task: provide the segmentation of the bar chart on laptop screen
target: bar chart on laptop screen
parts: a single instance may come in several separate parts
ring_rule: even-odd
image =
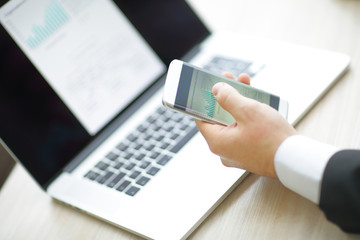
[[[26,40],[26,42],[31,49],[36,48],[43,41],[54,32],[58,29],[65,23],[69,20],[69,16],[66,12],[64,8],[56,1],[52,1],[46,8],[43,14],[44,16],[44,20],[42,24],[38,25],[39,24],[34,24],[31,29],[32,29],[32,34]]]
[[[18,4],[7,14],[6,19],[8,26],[10,26],[17,37],[22,43],[32,50],[37,48],[58,31],[64,25],[70,20],[70,16],[60,1],[56,0],[33,0],[31,1],[25,1]]]

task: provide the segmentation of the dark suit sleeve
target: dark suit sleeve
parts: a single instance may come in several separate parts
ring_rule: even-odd
[[[344,150],[334,154],[329,161],[325,169],[322,181],[321,187],[320,202],[319,206],[324,212],[328,220],[335,223],[342,229],[347,232],[356,233],[360,233],[360,150]]]

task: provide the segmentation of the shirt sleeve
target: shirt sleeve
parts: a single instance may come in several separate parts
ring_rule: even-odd
[[[320,195],[322,178],[325,168],[329,160],[339,149],[333,146],[319,142],[303,136],[297,135],[289,137],[281,144],[276,153],[274,160],[275,170],[282,184],[293,191],[312,201],[317,204],[319,204]]]

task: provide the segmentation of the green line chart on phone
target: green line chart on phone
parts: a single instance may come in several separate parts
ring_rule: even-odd
[[[204,89],[202,91],[203,100],[204,99],[206,103],[205,107],[204,107],[206,111],[206,115],[209,117],[214,117],[215,108],[216,100],[212,92]]]

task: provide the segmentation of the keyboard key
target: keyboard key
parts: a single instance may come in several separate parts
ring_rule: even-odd
[[[170,121],[171,119],[171,117],[166,116],[162,116],[161,120],[165,123]]]
[[[135,179],[142,173],[139,171],[134,171],[130,176],[130,178]]]
[[[151,175],[152,176],[156,175],[160,169],[155,167],[152,167],[148,172],[147,170],[147,174]]]
[[[125,164],[121,162],[116,162],[114,166],[112,166],[116,169],[119,169]]]
[[[124,151],[128,149],[128,145],[123,144],[125,143],[121,143],[117,145],[116,148],[121,151]]]
[[[132,186],[132,187],[127,190],[126,193],[127,195],[134,196],[140,189],[140,188]]]
[[[147,118],[147,122],[149,122],[151,124],[155,122],[156,120],[157,119],[153,116],[151,116]]]
[[[130,142],[134,142],[139,138],[133,134],[130,134],[127,138]]]
[[[183,131],[187,129],[189,126],[187,124],[183,124],[180,126],[180,130],[184,130]]]
[[[141,163],[140,168],[145,169],[150,165],[150,162],[146,161],[145,161]]]
[[[127,180],[125,181],[118,187],[115,189],[121,192],[125,189],[126,189],[126,188],[131,182]]]
[[[141,125],[137,127],[137,129],[139,132],[143,133],[148,129],[143,125]]]
[[[131,170],[137,165],[133,163],[128,164],[125,168],[127,170]]]
[[[108,168],[109,164],[103,163],[105,162],[99,161],[101,162],[97,163],[95,167],[97,167],[99,169],[104,171],[105,170]]]
[[[172,158],[168,155],[165,155],[161,157],[161,158],[157,163],[162,166],[166,165],[170,160]]]
[[[140,144],[138,144],[133,148],[136,150],[138,150],[142,148],[143,146],[143,145],[139,143]]]
[[[127,154],[123,157],[127,160],[131,159],[131,158],[133,155],[133,153],[125,153]]]
[[[144,148],[148,151],[154,150],[152,149],[156,146],[153,144],[151,144],[147,146]]]
[[[113,161],[117,159],[119,156],[119,155],[112,152],[111,152],[107,155],[106,156],[107,158]]]
[[[179,114],[176,114],[173,118],[174,121],[180,123],[178,122],[182,122],[185,117],[186,116],[181,115],[183,114],[177,113]]]
[[[158,132],[161,128],[161,126],[156,125],[152,125],[152,127],[151,127],[153,131]]]
[[[139,161],[143,159],[145,156],[146,155],[142,153],[138,155],[134,158]]]
[[[141,186],[143,186],[151,179],[146,177],[142,177],[135,183]]]
[[[165,131],[170,132],[174,129],[174,126],[168,126],[164,128]]]
[[[99,175],[99,174],[92,171],[90,171],[84,176],[87,178],[91,180],[95,180]]]
[[[150,158],[155,159],[161,154],[159,152],[155,152],[151,154]]]
[[[156,141],[161,142],[164,138],[166,136],[160,135],[158,136],[156,136],[155,139]]]
[[[101,184],[102,184],[106,182],[114,173],[110,171],[108,172],[102,177],[97,181]]]
[[[193,137],[198,131],[199,130],[195,127],[193,127],[177,144],[170,149],[171,152],[176,153]]]
[[[121,173],[118,174],[107,186],[112,188],[113,187],[127,174],[121,172]]]
[[[156,112],[161,115],[168,111],[168,110],[163,107],[158,107],[160,108],[157,108]]]
[[[171,137],[169,137],[173,140],[176,140],[180,135],[176,133],[174,133],[174,135],[173,133]]]
[[[164,143],[159,147],[162,149],[167,149],[168,148],[170,144],[166,142]]]
[[[152,137],[152,135],[148,134],[144,134],[143,137],[143,139],[147,141],[151,139]]]

